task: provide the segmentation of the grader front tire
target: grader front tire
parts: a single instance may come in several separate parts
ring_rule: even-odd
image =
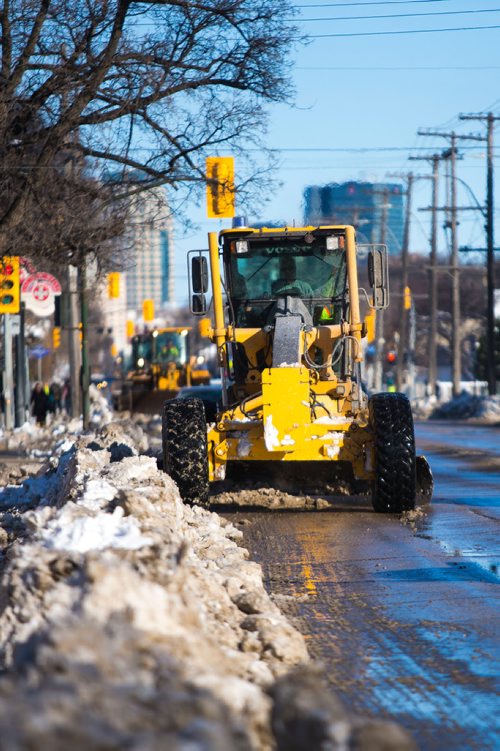
[[[415,508],[416,498],[416,466],[413,418],[409,401],[405,395],[398,393],[381,393],[371,396],[369,403],[370,421],[374,439],[376,476],[372,488],[372,504],[375,511],[382,513],[401,513]]]
[[[163,406],[162,429],[163,468],[174,480],[178,486],[182,499],[188,503],[203,505],[208,503],[209,491],[206,418],[203,402],[198,399],[177,399],[166,401]]]

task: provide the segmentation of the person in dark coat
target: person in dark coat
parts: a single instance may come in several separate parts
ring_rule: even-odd
[[[42,384],[37,382],[32,392],[30,402],[32,406],[32,413],[35,417],[38,424],[44,426],[47,413],[48,405],[48,401]]]

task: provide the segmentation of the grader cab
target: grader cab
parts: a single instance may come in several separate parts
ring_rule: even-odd
[[[361,319],[355,234],[352,226],[323,226],[298,228],[238,228],[209,234],[209,253],[213,301],[213,320],[202,319],[199,329],[217,345],[222,382],[223,406],[214,423],[207,426],[201,400],[166,401],[163,412],[163,465],[177,483],[185,501],[207,504],[210,483],[224,478],[227,470],[244,462],[256,467],[273,462],[284,473],[299,461],[311,477],[319,470],[342,466],[356,479],[371,483],[373,508],[380,512],[401,512],[415,507],[418,489],[430,496],[433,480],[424,457],[416,457],[412,412],[407,396],[397,393],[365,394],[362,379],[364,323]],[[386,249],[375,245],[368,254],[370,292],[361,291],[370,307],[381,310],[389,304]],[[208,287],[208,263],[205,255],[198,250],[191,255],[192,311],[205,316]]]

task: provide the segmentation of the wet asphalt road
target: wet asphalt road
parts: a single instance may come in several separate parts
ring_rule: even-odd
[[[333,689],[355,713],[395,719],[411,731],[421,750],[468,749],[486,751],[500,748],[499,656],[499,609],[500,429],[445,423],[416,425],[418,444],[430,461],[436,484],[433,503],[412,521],[375,514],[364,502],[342,499],[328,512],[276,512],[242,511],[224,515],[240,525],[252,557],[262,564],[268,589],[307,638],[311,656],[322,661]]]

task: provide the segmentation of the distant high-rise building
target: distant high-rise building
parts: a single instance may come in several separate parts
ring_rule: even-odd
[[[397,254],[401,251],[404,225],[403,210],[403,189],[400,184],[390,183],[378,183],[350,181],[345,183],[333,183],[322,186],[308,186],[304,191],[304,220],[306,224],[350,224],[356,227],[358,242],[377,243],[385,239],[390,254]]]
[[[153,299],[156,311],[168,303],[173,302],[174,292],[174,279],[173,275],[174,265],[173,224],[164,190],[153,189],[140,194],[131,211],[130,238],[130,248],[127,252],[127,260],[125,264],[127,297],[127,305],[129,309],[141,310],[143,299]]]

